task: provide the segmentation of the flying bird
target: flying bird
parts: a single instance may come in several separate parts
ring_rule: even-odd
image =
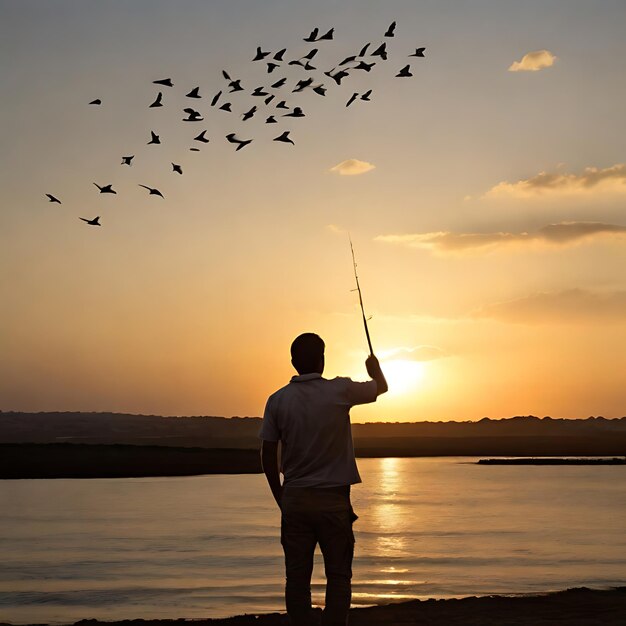
[[[147,145],[154,144],[161,144],[160,137],[152,131],[150,131],[151,133],[151,139],[148,143]]]
[[[308,60],[304,66],[305,71],[309,71],[315,70],[318,69],[314,66],[313,66]]]
[[[96,99],[92,101],[87,104],[94,105],[101,105],[102,103],[101,99]]]
[[[413,75],[410,71],[410,65],[405,65],[396,75],[396,77],[412,77]]]
[[[305,115],[302,110],[301,108],[296,106],[290,113],[283,115],[283,117],[305,117]]]
[[[269,74],[271,73],[276,69],[280,67],[280,64],[277,64],[272,62],[268,62],[267,65],[267,73]]]
[[[92,183],[99,189],[100,193],[104,193],[117,194],[117,192],[116,191],[112,189],[112,184],[110,184],[103,186],[99,186],[96,182]]]
[[[183,118],[183,121],[190,122],[203,121],[203,118],[201,117],[201,113],[191,108],[184,108],[183,111],[188,114],[188,118]]]
[[[282,49],[273,55],[273,59],[277,61],[283,61],[283,55],[285,54],[286,50],[286,48],[284,48]]]
[[[269,95],[269,93],[264,91],[263,92],[264,88],[263,86],[259,87],[256,87],[251,94],[253,96],[259,96],[264,97]]]
[[[256,54],[252,61],[258,61],[263,59],[268,56],[271,52],[263,52],[260,47],[257,47]]]
[[[283,142],[286,143],[290,143],[295,146],[295,143],[289,137],[289,135],[290,131],[284,131],[281,135],[273,139],[273,141]]]
[[[386,43],[382,43],[374,52],[372,52],[370,56],[380,56],[383,60],[387,60],[387,58]]]
[[[192,151],[198,152],[201,150],[198,148],[194,147],[190,147],[189,150]]]
[[[157,84],[170,87],[173,87],[174,85],[170,77],[165,79],[161,79],[153,81],[153,84]]]
[[[57,198],[54,195],[46,193],[45,195],[48,197],[49,201],[49,202],[62,204],[62,202]]]
[[[349,75],[348,71],[342,70],[341,70],[334,74],[330,73],[326,73],[329,77],[333,79],[337,85],[341,85],[341,80]]]
[[[139,184],[138,186],[142,187],[148,190],[149,191],[149,195],[156,195],[162,198],[164,198],[163,194],[157,189],[145,185]]]
[[[194,87],[190,92],[186,94],[186,97],[191,98],[201,98],[201,96],[199,94],[199,87]]]
[[[313,83],[313,78],[303,80],[299,80],[296,86],[292,91],[292,93],[300,92],[302,91]]]
[[[90,225],[99,226],[101,226],[100,221],[99,223],[100,216],[96,216],[95,218],[91,219],[92,220],[85,218],[82,217],[78,218]]]
[[[273,94],[271,95],[269,95],[264,101],[265,105],[269,105],[269,104],[275,97],[275,95]]]
[[[155,100],[149,105],[149,108],[163,107],[162,101],[163,96],[162,92],[158,92],[158,93]]]
[[[342,61],[339,63],[339,67],[340,66],[356,61],[357,57],[356,55],[352,55],[352,56],[347,57]]]
[[[226,70],[222,70],[222,74],[223,76],[226,80],[230,81],[232,80],[229,74]]]
[[[172,166],[173,172],[175,172],[182,175],[183,174],[182,167],[181,165],[176,164],[172,162]]]
[[[285,84],[287,79],[286,78],[282,78],[278,80],[278,81],[271,85],[271,88],[277,89],[281,87]]]
[[[303,38],[304,41],[309,42],[315,42],[319,31],[317,27],[315,27],[307,37]]]
[[[221,96],[222,92],[221,89],[212,99],[210,105],[211,107],[215,106]]]
[[[366,43],[360,51],[358,55],[356,56],[360,57],[363,57],[366,53],[370,45],[370,43]]]
[[[319,37],[316,41],[333,40],[334,28],[332,28],[323,35]]]
[[[231,87],[230,93],[231,93],[239,91],[243,91],[244,89],[241,85],[241,81],[242,80],[239,79],[232,81],[229,83],[229,87]]]
[[[194,137],[194,141],[198,141],[204,143],[209,143],[209,139],[205,137],[207,130],[203,130],[198,136]]]
[[[303,59],[312,60],[315,56],[317,54],[318,50],[317,48],[312,48],[307,54],[300,58]]]
[[[370,95],[372,94],[372,90],[371,89],[367,91],[360,96],[360,99],[366,101],[370,101]]]
[[[347,102],[345,106],[348,107],[351,105],[358,96],[359,94],[357,93],[353,93],[353,94]]]
[[[248,119],[252,118],[258,107],[254,106],[252,108],[243,114],[243,121],[247,121]]]
[[[231,105],[230,101],[220,106],[219,109],[222,110],[229,112],[232,112]]]
[[[376,64],[377,63],[373,62],[369,64],[364,61],[360,61],[358,65],[357,65],[352,69],[360,70],[358,69],[365,70],[366,72],[370,72],[371,70]]]
[[[132,164],[131,162],[134,157],[134,155],[130,156],[123,156],[122,159],[121,165],[126,165],[131,166]]]
[[[277,110],[278,108],[282,109],[286,109],[288,110],[289,108],[284,100],[281,100],[276,106]]]
[[[425,47],[421,47],[416,49],[415,53],[407,56],[411,57],[425,57],[424,52],[426,48]]]
[[[384,35],[386,37],[394,37],[394,33],[396,26],[396,21],[393,21],[388,28]]]
[[[272,123],[277,123],[277,121],[272,114],[266,119],[265,123],[269,124]]]
[[[234,133],[231,133],[226,136],[227,141],[231,142],[229,143],[237,144],[236,152],[237,151],[241,149],[252,142],[252,139],[248,140],[242,140],[238,139]]]
[[[312,88],[312,90],[316,93],[321,96],[325,96],[326,94],[327,89],[323,86],[323,83]]]

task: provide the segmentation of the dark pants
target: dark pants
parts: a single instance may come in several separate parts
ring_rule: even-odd
[[[310,626],[311,614],[311,579],[315,546],[319,543],[323,558],[327,581],[324,611],[322,617],[322,625],[347,625],[351,596],[351,570],[354,548],[353,522],[356,518],[351,507],[349,486],[332,488],[300,488],[287,485],[283,492],[281,503],[281,542],[285,553],[286,579],[285,595],[287,611],[291,626]]]

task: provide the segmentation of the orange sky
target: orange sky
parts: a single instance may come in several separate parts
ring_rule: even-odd
[[[60,0],[53,8],[29,1],[0,7],[0,33],[6,49],[0,111],[3,118],[0,229],[0,408],[4,410],[89,410],[182,415],[261,415],[266,396],[290,378],[289,342],[302,331],[319,332],[327,343],[327,374],[365,378],[366,345],[354,287],[347,230],[353,235],[374,347],[389,375],[391,391],[375,405],[353,410],[356,421],[473,419],[528,414],[574,417],[624,415],[626,356],[626,185],[623,63],[625,6],[610,2],[600,11],[581,2],[484,2],[479,7],[447,1],[422,7],[394,1],[378,6],[356,2],[282,5],[279,1],[189,2],[182,13],[164,2],[99,5],[84,7]],[[257,45],[299,56],[311,48],[301,40],[314,26],[336,28],[336,38],[317,55],[320,70],[379,38],[393,18],[399,23],[387,62],[320,96],[310,92],[282,95],[305,110],[306,117],[275,125],[290,130],[296,146],[278,144],[262,119],[240,121],[249,100],[233,101],[234,115],[210,109],[207,100],[223,86],[222,68],[240,77],[246,86],[268,85],[266,69],[250,62]],[[186,91],[198,84],[205,98],[194,105],[206,114],[206,123],[181,123]],[[167,76],[175,78],[163,109],[147,109],[158,88],[150,81]],[[238,153],[223,138],[229,131],[255,140]],[[188,151],[193,136],[205,127],[211,142],[198,153]],[[344,106],[350,95],[370,88],[373,101]],[[117,196],[99,195],[92,183],[113,184]],[[396,80],[394,73],[409,61],[415,77]],[[145,146],[152,128],[163,136],[163,146]],[[149,196],[137,183],[161,188],[166,199]],[[102,227],[89,227],[77,218],[101,215]],[[421,44],[428,48],[424,60],[406,57]],[[136,154],[132,168],[119,165],[125,154]],[[184,176],[171,173],[171,161],[183,164]],[[63,205],[47,203],[45,192],[61,197]],[[97,96],[104,101],[100,108],[85,104]]]

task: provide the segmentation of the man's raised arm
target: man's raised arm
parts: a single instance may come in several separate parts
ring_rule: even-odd
[[[381,369],[380,364],[376,356],[372,354],[367,358],[365,363],[368,374],[377,384],[377,395],[380,395],[388,391],[388,385],[384,375]]]

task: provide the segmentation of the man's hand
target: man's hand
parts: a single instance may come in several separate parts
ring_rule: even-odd
[[[365,364],[368,374],[377,384],[377,395],[380,395],[384,393],[388,390],[388,386],[380,365],[379,361],[375,355],[371,354],[366,358]]]
[[[261,457],[262,467],[275,500],[280,508],[280,504],[282,496],[283,488],[280,481],[280,475],[278,461],[278,442],[262,441]]]

